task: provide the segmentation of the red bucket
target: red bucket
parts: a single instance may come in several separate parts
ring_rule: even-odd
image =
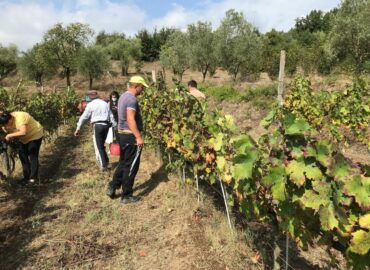
[[[113,143],[109,145],[110,155],[115,156],[120,156],[120,145],[117,143]]]

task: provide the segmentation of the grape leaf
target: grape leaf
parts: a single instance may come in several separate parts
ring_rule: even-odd
[[[368,214],[367,214],[363,216],[362,215],[359,219],[359,224],[361,228],[366,229],[370,229],[370,213]]]
[[[370,247],[370,232],[368,232],[363,230],[359,230],[353,233],[352,232],[353,237],[351,241],[351,243],[349,249],[351,251],[358,254],[364,255],[369,251]]]
[[[323,166],[328,167],[330,163],[332,152],[332,145],[326,140],[322,140],[318,142],[316,146],[316,157],[317,159]]]
[[[271,191],[274,199],[281,201],[282,201],[286,199],[285,188],[286,182],[286,178],[285,169],[282,167],[275,167],[277,168],[272,168],[267,176],[266,176],[262,179],[262,183],[266,185],[267,186],[271,186]]]
[[[349,196],[353,196],[354,197],[356,202],[361,206],[359,207],[366,209],[370,209],[370,179],[369,177],[365,177],[358,175],[356,175],[350,179],[345,182],[344,187],[344,193]]]
[[[226,162],[225,158],[221,156],[217,156],[217,157],[216,161],[217,167],[221,172],[224,169]]]
[[[216,135],[214,147],[215,151],[220,151],[222,147],[223,143],[223,139],[224,135],[223,133],[219,133]]]
[[[286,125],[285,134],[288,135],[305,135],[303,134],[311,129],[309,125],[305,120],[301,119],[297,119],[292,123],[288,123],[287,127]]]
[[[305,174],[304,176],[305,170],[305,165],[303,162],[299,162],[294,160],[290,162],[289,163],[286,168],[287,174],[291,175],[290,176],[290,180],[298,186],[302,186],[305,182]]]
[[[349,172],[350,167],[348,163],[347,163],[345,159],[341,154],[340,156],[336,158],[329,172],[332,176],[336,178],[336,179],[341,178],[347,177]]]
[[[251,178],[252,176],[253,171],[254,163],[258,160],[259,156],[258,152],[254,151],[251,151],[244,154],[237,155],[233,160],[235,165],[234,168],[233,173],[233,177],[237,180],[239,180],[247,178]]]
[[[236,152],[241,154],[251,150],[256,151],[255,148],[256,145],[252,138],[248,135],[244,135],[244,134],[237,138],[234,144],[235,148],[236,148]]]
[[[330,203],[330,199],[329,199],[327,194],[324,193],[320,194],[312,190],[306,190],[302,197],[298,199],[303,203],[304,207],[313,209],[317,211],[319,210],[321,206],[325,206],[329,204]]]
[[[276,110],[273,110],[269,112],[266,117],[261,120],[260,125],[264,127],[265,128],[269,127],[271,125],[275,118],[276,114]]]
[[[339,223],[335,215],[335,211],[333,203],[329,203],[328,205],[321,206],[319,213],[320,217],[320,221],[322,229],[326,231],[329,231],[337,227],[338,227]]]
[[[253,167],[254,163],[250,161],[246,161],[246,162],[239,164],[237,164],[234,166],[233,175],[236,180],[239,180],[252,177]]]
[[[289,174],[292,181],[294,183],[298,186],[302,186],[305,182],[305,176],[310,179],[317,180],[321,179],[322,178],[322,174],[321,170],[317,167],[316,166],[314,162],[307,161],[300,159],[298,161],[294,160],[290,162],[289,163],[286,168],[287,173]]]

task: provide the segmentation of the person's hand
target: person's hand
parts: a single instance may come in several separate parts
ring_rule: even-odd
[[[13,138],[9,135],[11,134],[7,134],[5,137],[6,142],[7,141],[9,141]]]
[[[136,138],[136,143],[137,145],[142,147],[144,145],[144,141],[141,136]]]
[[[78,130],[77,129],[74,133],[74,136],[79,136],[80,135],[80,131]]]

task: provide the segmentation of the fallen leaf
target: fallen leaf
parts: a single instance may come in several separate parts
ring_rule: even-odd
[[[142,257],[146,257],[147,255],[148,254],[144,251],[139,251],[139,256]]]
[[[259,261],[261,257],[261,256],[258,252],[255,256],[251,257],[251,261],[255,264],[257,264]]]

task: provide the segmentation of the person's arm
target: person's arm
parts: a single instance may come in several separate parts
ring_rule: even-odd
[[[19,130],[13,133],[7,134],[5,137],[6,140],[8,141],[12,139],[13,138],[15,138],[23,136],[27,134],[27,126],[26,124],[19,126]]]
[[[127,111],[127,122],[130,129],[133,133],[136,139],[136,142],[138,146],[140,146],[144,145],[144,141],[138,128],[137,125],[135,118],[136,111],[134,109],[128,108]]]
[[[89,108],[92,106],[88,106],[92,103],[89,103],[86,107],[82,115],[81,115],[77,124],[77,127],[75,132],[74,135],[77,136],[80,134],[80,130],[85,121],[86,121],[91,118],[92,110]]]

